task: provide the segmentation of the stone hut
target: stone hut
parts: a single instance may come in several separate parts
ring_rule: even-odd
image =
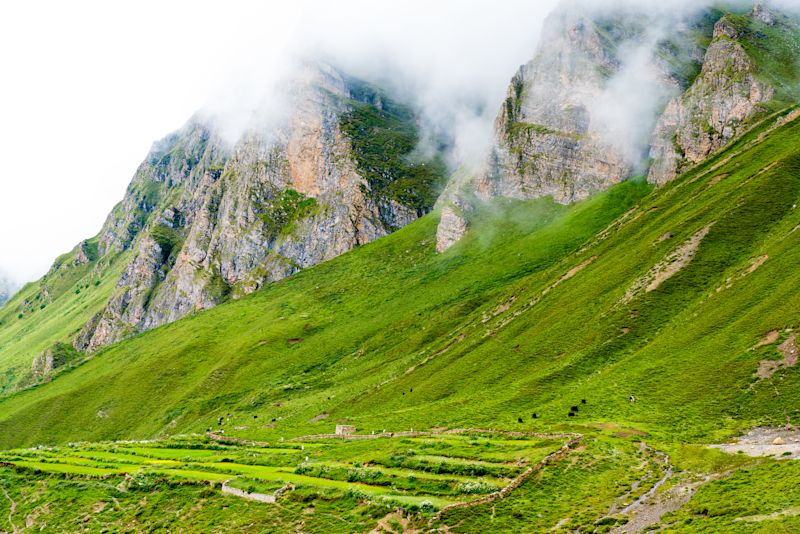
[[[356,433],[356,427],[351,425],[336,425],[335,432],[336,435],[350,435]]]

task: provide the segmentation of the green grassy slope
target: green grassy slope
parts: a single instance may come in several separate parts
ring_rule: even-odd
[[[795,207],[800,193],[800,122],[795,121],[761,138],[759,129],[702,166],[655,192],[634,180],[587,201],[565,208],[545,200],[496,206],[476,214],[476,231],[446,255],[433,254],[436,216],[427,217],[389,237],[272,286],[252,296],[120,343],[50,383],[0,401],[0,446],[162,435],[217,427],[218,417],[230,415],[227,433],[265,439],[329,431],[336,422],[347,421],[365,431],[414,427],[488,425],[499,428],[544,429],[586,420],[635,424],[666,440],[717,439],[757,423],[784,423],[797,418],[797,369],[780,370],[771,383],[753,379],[760,359],[776,358],[775,342],[750,351],[768,331],[797,327],[797,227],[800,217]],[[625,293],[655,265],[708,225],[709,229],[692,261],[654,291],[637,294],[627,303]],[[588,399],[577,419],[567,417],[570,405]]]
[[[10,392],[16,387],[32,384],[31,363],[34,358],[58,342],[70,342],[91,317],[103,309],[124,267],[126,255],[111,254],[100,260],[90,253],[88,263],[81,264],[76,262],[76,252],[72,251],[58,258],[49,272],[37,282],[28,284],[19,291],[0,310],[0,395]],[[95,246],[90,239],[89,244],[90,251]]]

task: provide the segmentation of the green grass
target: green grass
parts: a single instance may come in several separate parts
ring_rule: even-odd
[[[109,255],[99,260],[90,256],[90,264],[73,264],[77,254],[72,252],[57,259],[50,271],[38,282],[26,284],[10,301],[0,308],[0,395],[8,393],[21,386],[26,387],[37,383],[31,375],[31,363],[34,358],[48,349],[54,348],[58,350],[59,344],[72,340],[81,329],[94,315],[102,310],[113,290],[126,263],[127,255]],[[96,248],[96,243],[90,246]]]
[[[349,442],[311,443],[303,444],[294,449],[293,466],[281,461],[275,462],[274,449],[267,447],[221,446],[202,438],[190,437],[177,442],[158,442],[155,447],[142,448],[130,443],[75,444],[66,448],[13,450],[0,453],[0,481],[5,473],[12,469],[33,477],[60,476],[70,480],[83,480],[87,486],[113,488],[115,477],[126,476],[128,487],[152,484],[155,479],[175,485],[187,482],[210,485],[214,489],[224,482],[249,492],[271,493],[289,484],[293,485],[292,492],[312,489],[317,492],[332,492],[332,499],[343,499],[352,494],[365,503],[402,505],[414,509],[425,506],[440,508],[453,503],[473,500],[479,496],[500,489],[511,481],[479,478],[435,476],[411,469],[396,472],[366,467],[361,462],[349,463],[333,461],[337,458],[359,456]],[[486,444],[493,445],[496,436],[487,435],[480,438],[482,445],[477,447],[472,434],[447,437],[447,447],[457,447],[464,455],[469,449],[473,461],[480,462]],[[369,452],[374,462],[390,456],[408,443],[400,439],[380,439],[372,442]],[[560,440],[522,440],[535,450],[546,448],[552,451],[561,446]],[[181,460],[153,460],[164,455]],[[425,443],[432,444],[439,440],[432,436]],[[304,453],[314,456],[310,461],[304,458]],[[533,463],[539,458],[522,458]]]
[[[796,103],[800,97],[800,89],[796,81],[800,78],[800,62],[797,57],[800,52],[800,28],[796,19],[779,16],[776,25],[771,26],[750,18],[743,18],[740,29],[744,36],[741,41],[747,52],[756,62],[759,68],[757,75],[765,82],[776,88],[775,98],[779,104]]]
[[[0,495],[0,529],[12,531],[9,516],[15,526],[23,527],[30,522],[32,529],[53,532],[84,530],[95,532],[107,529],[113,531],[147,531],[166,532],[180,530],[191,532],[225,531],[230,532],[285,532],[299,529],[312,532],[347,532],[369,530],[380,518],[393,509],[387,504],[362,504],[356,496],[299,489],[282,501],[279,508],[224,495],[202,482],[194,482],[182,477],[183,482],[160,476],[136,476],[132,481],[121,477],[108,477],[100,481],[31,472],[20,473],[5,467],[0,467],[2,486],[17,506],[12,513],[9,501]]]
[[[44,483],[60,503],[74,494],[81,469],[131,470],[141,458],[137,475],[157,501],[138,507],[147,528],[167,528],[157,516],[204,526],[221,506],[218,495],[205,497],[210,516],[192,514],[186,501],[197,498],[202,488],[177,486],[172,475],[209,482],[238,475],[268,484],[293,481],[301,487],[280,502],[287,507],[257,512],[260,529],[295,527],[301,516],[308,531],[349,530],[341,521],[369,529],[390,510],[381,499],[421,509],[468,497],[464,478],[496,484],[520,473],[519,456],[537,462],[554,449],[551,442],[492,435],[288,442],[293,437],[332,432],[335,424],[351,424],[366,434],[438,427],[584,433],[587,440],[569,455],[535,474],[508,498],[485,506],[447,511],[441,521],[454,531],[509,530],[591,529],[617,499],[634,498],[654,483],[663,467],[638,441],[670,454],[678,478],[715,474],[685,509],[664,520],[683,531],[793,528],[797,516],[783,513],[754,524],[736,519],[791,510],[798,478],[795,464],[729,456],[702,448],[757,425],[783,425],[800,421],[800,367],[779,370],[770,382],[755,378],[760,359],[775,359],[777,345],[800,326],[800,230],[800,121],[795,120],[761,137],[775,116],[724,151],[657,191],[636,179],[569,207],[544,199],[529,202],[497,201],[471,214],[473,230],[446,254],[434,254],[436,212],[382,239],[235,301],[118,343],[47,383],[0,399],[0,447],[11,448],[106,440],[163,438],[222,429],[226,435],[269,442],[269,447],[236,447],[171,438],[169,442],[91,445],[0,454],[32,465],[32,480]],[[689,263],[651,292],[628,293],[641,278],[706,226],[709,230]],[[31,495],[31,484],[3,466],[14,492]],[[0,327],[0,340],[24,339],[16,321]],[[122,495],[118,520],[131,521],[135,502]],[[781,333],[776,342],[754,348],[772,329]],[[113,489],[90,486],[89,495],[116,495]],[[66,507],[76,513],[89,505],[81,497]],[[423,512],[413,520],[423,527],[431,515]],[[157,459],[178,461],[180,466],[153,464]],[[246,530],[235,518],[222,523]],[[236,514],[253,510],[236,502]],[[23,511],[42,504],[33,498]],[[49,524],[75,519],[61,515]]]
[[[702,487],[688,505],[678,512],[668,516],[664,521],[671,524],[668,532],[694,531],[701,532],[793,532],[800,528],[800,494],[797,483],[800,472],[800,463],[768,461],[760,465],[748,466],[721,480],[712,482]]]
[[[124,469],[105,468],[71,464],[66,464],[51,462],[15,461],[15,465],[25,468],[53,473],[66,473],[80,475],[87,475],[100,476],[112,474],[118,474],[124,472]]]

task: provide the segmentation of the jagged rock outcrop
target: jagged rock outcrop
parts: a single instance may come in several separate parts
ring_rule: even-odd
[[[512,80],[504,103],[495,121],[495,138],[485,164],[473,179],[461,185],[461,189],[484,200],[493,197],[524,199],[548,196],[561,203],[574,202],[618,183],[631,175],[634,163],[598,105],[604,99],[609,81],[621,68],[620,45],[626,42],[637,42],[646,38],[648,28],[629,13],[596,14],[582,1],[563,3],[545,22],[540,44],[533,60],[521,67]],[[467,226],[465,218],[452,210],[444,213],[438,237],[439,249],[443,250],[457,241]],[[665,88],[677,88],[677,83],[653,55],[652,69],[664,73],[661,80]],[[450,201],[460,194],[456,190]]]
[[[769,3],[764,0],[758,0],[755,5],[752,12],[752,16],[753,18],[771,26],[776,23],[776,19],[775,15],[771,10],[767,4]]]
[[[35,383],[50,379],[54,373],[75,361],[79,356],[78,352],[70,345],[65,343],[56,343],[33,359],[31,366],[31,376]]]
[[[83,265],[90,263],[94,254],[92,247],[88,242],[89,241],[84,240],[77,246],[75,259],[73,263],[74,266]]]
[[[670,101],[657,125],[651,151],[653,162],[648,178],[650,182],[661,185],[672,179],[688,167],[701,161],[724,146],[748,127],[748,120],[766,109],[764,105],[774,97],[774,88],[763,82],[757,76],[758,66],[738,40],[742,37],[742,29],[727,15],[716,24],[712,41],[706,52],[701,73],[686,93]],[[761,19],[773,20],[771,15],[759,4],[753,14]]]
[[[437,229],[436,244],[436,250],[441,253],[447,250],[461,239],[468,229],[468,225],[462,211],[458,206],[452,205],[447,205],[442,210],[439,225]]]
[[[483,198],[497,196],[525,199],[550,195],[558,202],[569,203],[618,182],[629,175],[631,167],[619,149],[611,143],[603,130],[604,125],[593,116],[593,102],[598,100],[603,92],[606,80],[620,65],[608,43],[604,42],[595,21],[565,6],[550,17],[545,25],[540,46],[534,59],[522,67],[512,80],[505,103],[498,116],[495,127],[496,138],[485,169],[478,176],[477,191]]]
[[[484,164],[473,177],[449,184],[439,204],[443,211],[437,238],[437,250],[444,251],[458,241],[469,226],[462,206],[494,197],[525,199],[548,196],[563,204],[579,200],[628,178],[634,169],[647,169],[647,152],[652,163],[648,175],[650,182],[663,184],[740,136],[771,103],[781,99],[785,105],[797,100],[796,80],[779,69],[769,57],[795,58],[800,34],[800,25],[760,0],[748,15],[725,14],[723,7],[684,12],[668,23],[633,7],[593,10],[592,3],[575,0],[564,3],[546,20],[537,55],[514,76],[495,125],[495,140]],[[641,88],[625,90],[627,67],[637,57],[631,48],[648,53],[638,57],[637,72],[650,71],[653,76],[647,89],[657,95],[641,113],[619,119],[615,111],[635,107],[642,98]],[[627,139],[620,135],[633,122],[637,135]],[[634,147],[636,137],[651,140],[650,146]],[[763,57],[755,59],[747,52],[756,48]],[[455,202],[459,209],[446,209]],[[776,86],[784,92],[777,98]]]
[[[259,287],[374,240],[409,223],[430,208],[405,202],[389,193],[393,172],[365,165],[343,125],[346,120],[352,134],[370,136],[369,129],[401,107],[384,94],[325,65],[307,64],[290,89],[290,113],[266,127],[256,124],[232,146],[219,136],[213,120],[197,117],[177,133],[157,144],[134,178],[123,202],[114,209],[99,236],[98,255],[132,250],[132,255],[104,312],[87,324],[74,341],[77,349],[93,351],[136,332],[174,321],[192,312],[212,307],[225,299],[250,293]],[[367,172],[377,172],[385,183],[378,184],[368,179]],[[356,113],[368,113],[370,121],[362,125]],[[404,120],[414,120],[405,110]]]

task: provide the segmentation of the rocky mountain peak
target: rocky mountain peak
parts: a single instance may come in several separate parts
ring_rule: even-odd
[[[574,202],[622,181],[632,174],[635,162],[606,117],[609,112],[603,102],[614,99],[609,93],[609,81],[620,72],[623,62],[622,53],[626,43],[639,43],[647,37],[647,25],[633,12],[600,13],[590,9],[589,3],[573,1],[562,4],[545,22],[540,43],[532,60],[522,66],[512,79],[506,97],[495,122],[495,139],[483,166],[459,187],[466,197],[474,194],[479,198],[503,197],[525,199],[548,196],[561,203]],[[467,200],[454,198],[459,195],[458,188],[449,188],[450,196],[441,204],[454,204],[452,208],[443,212],[438,248],[442,252],[459,239],[467,225],[461,214]],[[656,83],[667,88],[677,84],[668,76],[658,75]],[[653,57],[653,72],[662,70]]]
[[[713,38],[706,51],[701,71],[689,89],[669,102],[656,128],[651,150],[652,164],[648,179],[655,184],[664,184],[691,166],[700,162],[749,129],[755,120],[775,107],[788,104],[797,97],[784,91],[783,67],[775,65],[773,57],[790,57],[794,55],[800,34],[797,24],[789,21],[779,29],[769,27],[775,24],[776,11],[765,7],[763,2],[758,2],[748,15],[726,14],[714,26]]]
[[[721,38],[726,38],[735,40],[741,38],[743,29],[740,24],[735,24],[733,17],[726,15],[719,20],[714,26],[713,35],[713,39],[717,40]]]
[[[771,9],[767,0],[758,0],[754,6],[751,15],[754,19],[764,23],[770,26],[774,25],[776,22],[776,18],[774,13]]]
[[[780,70],[794,63],[799,33],[795,22],[777,25],[777,10],[760,0],[747,15],[721,8],[699,9],[677,18],[668,28],[652,29],[663,25],[644,9],[594,10],[588,2],[571,1],[564,4],[546,20],[540,44],[532,60],[515,73],[495,125],[495,140],[482,168],[472,177],[448,186],[437,242],[439,252],[448,249],[466,232],[469,198],[505,197],[521,199],[548,196],[561,203],[574,202],[618,183],[642,168],[652,183],[663,184],[741,135],[772,106],[787,105],[797,98],[781,80],[788,75]],[[625,68],[635,60],[636,77],[650,73],[646,85],[631,86]],[[635,139],[652,139],[637,151]],[[774,60],[783,56],[784,67]],[[638,129],[631,135],[631,125]]]
[[[416,121],[411,110],[379,89],[355,79],[324,63],[306,62],[285,85],[286,110],[269,121],[251,123],[231,145],[212,118],[199,114],[182,129],[157,143],[136,174],[125,197],[108,218],[99,238],[99,255],[129,251],[131,256],[104,311],[87,323],[74,342],[77,349],[93,351],[136,332],[171,322],[188,314],[249,293],[264,285],[378,238],[405,225],[431,209],[444,172],[442,160],[413,163],[406,158],[419,142]]]

